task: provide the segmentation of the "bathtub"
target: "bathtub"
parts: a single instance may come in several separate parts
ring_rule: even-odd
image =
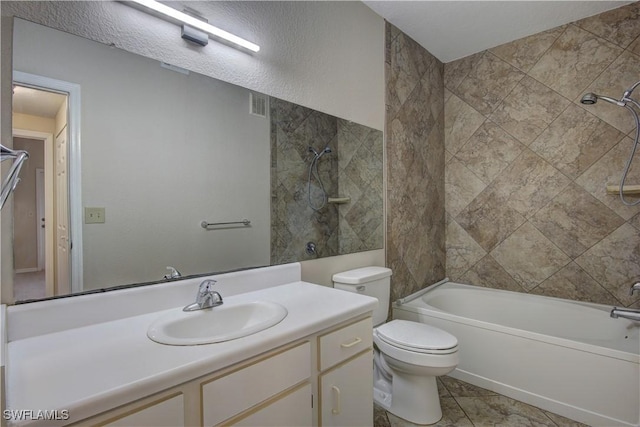
[[[593,426],[640,426],[640,323],[624,319],[613,319],[609,317],[610,306],[579,302],[473,286],[443,281],[394,303],[393,318],[416,321],[436,326],[456,336],[459,342],[460,363],[450,376]]]

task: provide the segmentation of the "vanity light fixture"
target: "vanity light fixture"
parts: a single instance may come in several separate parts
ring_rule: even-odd
[[[228,32],[202,21],[187,14],[174,9],[154,0],[131,0],[131,2],[157,12],[208,34],[222,39],[254,52],[258,52],[261,48],[257,45]]]

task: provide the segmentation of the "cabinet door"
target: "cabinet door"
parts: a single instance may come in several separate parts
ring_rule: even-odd
[[[130,414],[102,425],[110,427],[154,426],[155,427],[184,427],[184,402],[183,395],[179,395],[136,411]]]
[[[246,417],[232,424],[235,426],[250,426],[273,427],[291,426],[302,427],[311,427],[313,419],[312,414],[311,398],[312,394],[311,389],[311,385],[308,384],[300,388]]]
[[[369,426],[373,424],[373,372],[372,351],[366,351],[353,359],[325,373],[320,376],[320,426]]]

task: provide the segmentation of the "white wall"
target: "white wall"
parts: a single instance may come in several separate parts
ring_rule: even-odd
[[[205,48],[194,46],[179,38],[179,27],[117,2],[4,2],[0,3],[3,15],[20,17],[115,46],[261,92],[382,130],[384,125],[384,21],[360,2],[190,2],[189,6],[202,12],[211,22],[261,45],[261,51],[256,54],[248,54],[211,40]],[[323,283],[334,272],[368,263],[384,265],[384,250],[378,250],[364,255],[357,254],[340,257],[338,262],[321,259]],[[308,261],[303,268],[313,278],[315,261]]]
[[[167,265],[175,266],[184,274],[194,274],[268,264],[270,243],[269,198],[269,119],[249,115],[249,90],[193,73],[186,75],[162,68],[158,62],[29,22],[16,19],[14,34],[14,69],[79,84],[82,92],[81,130],[82,160],[82,198],[84,207],[102,207],[106,209],[105,224],[83,224],[84,289],[162,279]],[[251,228],[205,231],[200,226],[200,221],[220,222],[244,219],[252,220]]]
[[[302,2],[256,1],[234,1],[188,2],[190,8],[203,12],[210,22],[260,45],[260,53],[249,54],[212,40],[205,48],[196,46],[180,39],[180,27],[118,2],[70,2],[60,1],[38,2],[1,2],[2,15],[13,15],[107,44],[113,44],[126,50],[169,63],[295,103],[382,130],[384,123],[384,20],[363,4],[355,1],[335,2],[313,1]],[[179,2],[166,2],[179,8]]]

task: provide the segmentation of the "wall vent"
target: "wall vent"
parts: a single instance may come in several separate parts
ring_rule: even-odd
[[[250,114],[253,115],[265,118],[267,117],[268,99],[267,95],[256,93],[250,92]]]

